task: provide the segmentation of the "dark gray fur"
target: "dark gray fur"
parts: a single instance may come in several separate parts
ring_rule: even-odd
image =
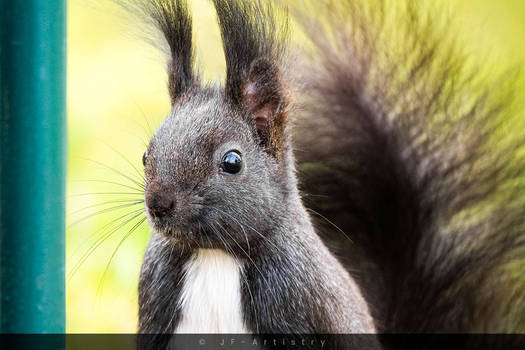
[[[191,69],[191,20],[184,0],[151,1],[154,11],[145,11],[164,34],[171,51],[169,67],[172,111],[150,141],[146,158],[145,171],[147,208],[167,200],[171,205],[167,216],[153,217],[148,209],[147,215],[154,232],[144,258],[139,289],[139,333],[173,333],[181,316],[178,305],[183,265],[197,248],[224,249],[242,262],[242,305],[245,324],[254,333],[302,333],[401,332],[447,332],[486,330],[488,326],[475,317],[485,317],[497,308],[501,316],[501,302],[494,308],[473,292],[478,283],[486,288],[486,271],[497,272],[522,251],[523,209],[511,192],[524,168],[521,163],[509,166],[521,142],[511,142],[499,153],[491,153],[488,140],[499,121],[491,117],[502,109],[483,94],[457,115],[454,110],[471,80],[456,80],[462,67],[453,50],[443,50],[431,31],[431,23],[421,25],[410,11],[409,54],[404,62],[414,68],[397,71],[402,65],[388,61],[393,58],[381,50],[375,38],[386,33],[381,26],[381,15],[367,17],[350,0],[320,19],[312,34],[316,67],[303,74],[310,78],[306,123],[300,139],[303,187],[310,194],[326,194],[331,197],[308,197],[313,206],[332,221],[323,229],[330,232],[351,267],[360,270],[359,286],[365,291],[366,303],[357,284],[322,242],[313,227],[298,190],[289,119],[289,97],[281,70],[285,25],[281,26],[263,1],[215,0],[226,55],[227,75],[225,86],[201,86]],[[230,149],[241,152],[245,165],[240,174],[231,175],[220,172],[221,157]],[[471,216],[469,223],[457,219],[456,213],[474,214],[486,204],[490,206],[487,219]],[[165,337],[146,338],[143,348],[163,348],[168,344]],[[411,83],[422,94],[416,104],[407,93]],[[355,245],[344,244],[341,228],[353,237]],[[352,30],[346,32],[346,17],[353,16]],[[495,330],[506,329],[503,322],[492,321]],[[367,338],[369,347],[379,347],[375,338]],[[140,8],[147,9],[151,2],[140,0]],[[504,209],[490,208],[491,199]],[[441,111],[447,118],[438,121]]]
[[[303,71],[305,112],[298,126],[301,137],[297,138],[298,156],[301,167],[302,190],[309,194],[307,204],[322,215],[317,223],[359,282],[380,332],[455,333],[511,333],[525,331],[525,284],[523,280],[525,261],[524,149],[525,137],[523,122],[514,117],[522,115],[523,101],[516,102],[515,75],[510,72],[496,77],[477,62],[471,62],[458,45],[443,18],[418,7],[418,2],[405,1],[393,7],[405,10],[397,17],[387,1],[377,0],[332,2],[324,5],[315,2],[316,16],[302,11],[299,17],[311,41],[309,69]],[[353,241],[350,245],[339,230],[349,233]]]
[[[156,232],[147,250],[140,282],[140,332],[171,332],[176,328],[178,310],[174,309],[180,285],[180,270],[187,254],[198,247],[224,248],[244,262],[243,301],[245,318],[250,331],[267,333],[322,333],[361,332],[374,330],[354,282],[316,236],[294,185],[293,162],[289,154],[288,170],[283,172],[277,161],[260,146],[252,128],[241,114],[232,110],[220,88],[207,87],[176,107],[153,137],[148,148],[146,171],[146,199],[159,193],[170,193],[176,200],[172,217],[162,221],[147,217]],[[238,150],[244,155],[245,167],[240,175],[219,174],[219,164],[222,154],[232,148]],[[156,271],[164,271],[165,266],[171,266],[164,275]]]
[[[146,208],[168,201],[172,202],[169,215],[155,218],[148,209],[147,216],[154,232],[143,263],[139,289],[139,333],[169,333],[175,330],[180,317],[177,304],[181,286],[181,267],[196,248],[223,248],[243,263],[242,298],[243,314],[248,330],[258,333],[328,333],[373,332],[375,327],[355,283],[322,243],[315,233],[297,190],[290,132],[287,123],[287,97],[280,76],[276,49],[281,46],[273,43],[276,25],[270,9],[257,1],[248,6],[239,1],[216,1],[224,40],[230,44],[234,39],[236,47],[249,46],[250,56],[227,56],[229,78],[225,89],[219,86],[194,86],[171,99],[175,102],[171,113],[152,138],[147,149],[145,168]],[[238,175],[225,174],[219,169],[222,156],[229,150],[240,151],[245,165]],[[165,337],[149,337],[143,347],[165,345]],[[166,9],[186,8],[174,1],[155,2],[155,6],[166,3]],[[232,60],[246,60],[252,60],[241,64]],[[239,17],[251,20],[238,22]],[[240,31],[231,31],[238,25]],[[157,10],[156,15],[165,13]]]

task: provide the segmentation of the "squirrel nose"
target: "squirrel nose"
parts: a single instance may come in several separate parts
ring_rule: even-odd
[[[159,218],[164,217],[169,215],[172,210],[174,206],[174,200],[165,195],[155,194],[148,197],[146,201],[147,206],[152,216]]]

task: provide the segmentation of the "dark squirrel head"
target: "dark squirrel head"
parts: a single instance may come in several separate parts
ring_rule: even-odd
[[[171,56],[168,63],[169,89],[172,106],[171,112],[152,138],[144,155],[146,211],[149,222],[156,231],[188,246],[225,248],[225,240],[232,249],[249,249],[265,239],[279,222],[293,182],[293,166],[287,134],[286,112],[288,103],[279,68],[282,50],[281,40],[284,36],[285,26],[279,26],[273,15],[273,9],[256,1],[214,0],[223,39],[227,70],[225,86],[202,86],[193,68],[192,31],[191,18],[184,0],[156,0],[143,7],[164,35],[169,47]]]

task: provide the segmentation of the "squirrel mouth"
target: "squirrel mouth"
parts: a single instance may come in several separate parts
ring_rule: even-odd
[[[159,219],[154,217],[150,219],[150,224],[154,230],[167,238],[172,242],[176,244],[183,244],[187,246],[193,246],[197,248],[217,248],[222,246],[216,235],[211,228],[202,221],[196,220],[189,222],[185,222],[171,218],[169,219]]]

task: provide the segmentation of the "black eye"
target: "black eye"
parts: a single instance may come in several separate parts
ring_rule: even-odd
[[[234,174],[239,173],[242,168],[242,164],[243,164],[241,156],[239,152],[235,151],[229,151],[223,156],[222,161],[220,166],[223,171],[230,174]]]
[[[146,151],[143,155],[142,160],[143,165],[145,166],[146,164],[147,157],[147,153]]]

